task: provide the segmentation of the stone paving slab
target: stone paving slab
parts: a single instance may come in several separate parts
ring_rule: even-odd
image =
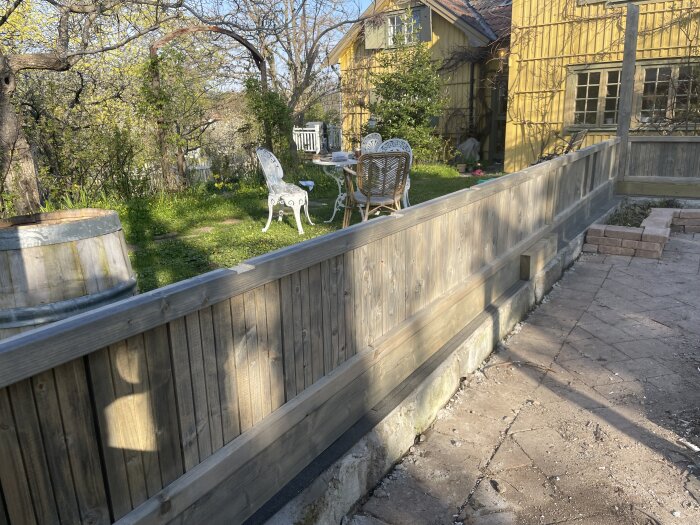
[[[465,380],[462,387],[408,454],[382,482],[355,515],[344,521],[352,525],[459,524],[501,525],[534,524],[606,525],[611,524],[672,524],[695,525],[700,523],[700,455],[691,448],[700,445],[700,233],[673,235],[659,261],[620,256],[584,255],[565,275],[545,300],[499,347],[480,371]]]

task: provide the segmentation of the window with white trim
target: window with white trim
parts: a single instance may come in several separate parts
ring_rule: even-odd
[[[399,42],[398,38],[403,38],[403,44],[409,44],[417,42],[417,35],[420,23],[420,12],[417,10],[413,10],[409,19],[406,12],[389,15],[387,18],[387,44],[389,47],[396,46]]]

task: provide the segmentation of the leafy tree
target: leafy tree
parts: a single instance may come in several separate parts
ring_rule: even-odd
[[[267,133],[263,130],[268,130],[272,138],[272,146],[284,162],[290,160],[289,155],[293,148],[291,139],[293,123],[291,111],[285,99],[277,92],[270,90],[262,90],[259,79],[252,77],[248,77],[245,82],[245,98],[252,122],[257,129],[257,134],[261,140]]]
[[[406,139],[411,144],[416,160],[434,160],[440,158],[445,147],[445,141],[435,133],[437,119],[444,111],[446,100],[441,80],[438,73],[439,63],[435,62],[426,43],[412,43],[410,38],[397,38],[397,46],[383,51],[377,55],[377,71],[370,74],[376,100],[370,103],[370,111],[377,121],[376,128],[364,131],[377,131],[385,138],[394,137]]]

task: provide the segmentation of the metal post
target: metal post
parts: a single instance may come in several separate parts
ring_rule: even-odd
[[[636,64],[637,41],[639,24],[639,6],[630,2],[627,6],[623,62],[620,83],[620,97],[619,102],[617,135],[622,139],[619,145],[618,178],[623,178],[627,175],[629,146],[629,131],[631,126]]]

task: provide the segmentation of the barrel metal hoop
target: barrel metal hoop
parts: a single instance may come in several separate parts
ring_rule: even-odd
[[[0,310],[0,329],[17,328],[51,323],[134,295],[137,283],[135,279],[132,278],[109,289],[92,294],[57,302],[28,307],[23,307]]]
[[[117,213],[108,213],[103,215],[57,224],[39,224],[0,229],[0,251],[15,250],[69,242],[101,236],[121,230],[121,224]]]

